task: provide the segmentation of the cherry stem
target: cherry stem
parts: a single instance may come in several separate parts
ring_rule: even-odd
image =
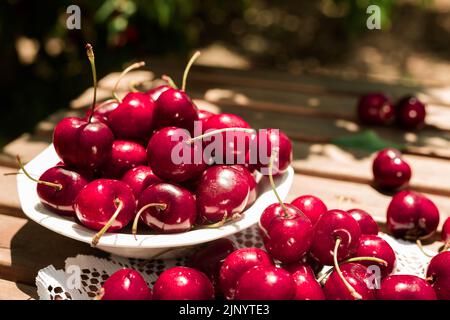
[[[338,254],[338,249],[342,241],[340,237],[336,238],[336,241],[333,253],[333,257],[334,265],[336,271],[341,280],[349,291],[352,296],[357,300],[361,300],[362,296],[357,292],[345,278],[342,273],[341,269],[340,269],[337,256]]]
[[[175,83],[171,77],[167,75],[165,75],[165,74],[161,76],[161,79],[167,82],[169,86],[170,86],[175,89],[178,89],[177,85]]]
[[[422,253],[423,254],[428,257],[433,258],[434,256],[429,254],[425,251],[423,247],[422,242],[419,238],[418,240],[417,238],[416,243],[418,247]]]
[[[145,62],[141,61],[140,62],[134,63],[122,71],[122,72],[116,82],[112,91],[112,94],[117,101],[122,102],[122,101],[118,96],[116,92],[118,86],[123,77],[129,72],[133,70],[137,69],[143,66],[145,66]]]
[[[92,299],[94,300],[102,300],[103,296],[105,295],[105,291],[103,287],[101,289],[100,287],[100,292]]]
[[[117,199],[114,201],[117,207],[114,213],[102,229],[92,238],[91,245],[93,247],[95,247],[98,243],[100,239],[107,231],[111,226],[117,218],[120,212],[123,208],[123,203],[121,200]]]
[[[182,85],[181,90],[185,92],[186,86],[187,77],[191,67],[195,61],[200,55],[201,54],[200,51],[196,51],[187,64],[183,74]]]
[[[334,270],[334,268],[332,267],[324,273],[321,277],[316,280],[320,283],[328,277]]]
[[[254,129],[242,128],[223,128],[221,129],[213,130],[213,131],[191,138],[187,140],[186,141],[187,144],[191,144],[195,142],[196,141],[213,136],[220,133],[229,132],[239,132],[250,133],[254,133],[255,131]]]
[[[269,176],[269,181],[272,189],[278,201],[284,212],[286,218],[288,215],[287,209],[284,203],[278,193],[276,189],[276,186],[274,182],[273,175],[273,165],[275,157],[278,155],[278,151],[274,149],[272,152],[269,162],[268,170]]]
[[[158,207],[162,210],[165,210],[167,207],[167,205],[163,203],[151,203],[144,205],[137,213],[133,222],[132,229],[132,233],[137,241],[137,235],[136,237],[139,219],[142,213],[146,210],[151,207]]]
[[[450,248],[450,241],[447,241],[444,246],[441,252],[445,252],[446,251]]]
[[[16,157],[18,164],[20,168],[27,177],[31,180],[39,184],[41,184],[54,188],[58,191],[61,191],[63,187],[62,185],[58,183],[54,183],[41,180],[35,178],[30,175],[25,168],[19,156],[17,155]]]
[[[94,113],[96,101],[97,93],[97,76],[96,71],[95,58],[93,48],[91,44],[87,43],[85,47],[86,51],[91,67],[93,81],[94,91],[93,100],[91,108],[91,112],[88,121],[90,124]]]
[[[388,265],[387,261],[384,260],[379,258],[367,256],[363,256],[359,257],[356,257],[345,260],[343,263],[357,262],[362,261],[369,261],[378,263],[384,265],[382,266],[386,266]]]

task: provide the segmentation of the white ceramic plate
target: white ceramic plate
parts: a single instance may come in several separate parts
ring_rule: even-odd
[[[258,222],[261,213],[267,206],[277,201],[271,189],[267,178],[262,178],[258,186],[258,198],[252,206],[245,211],[243,218],[238,221],[228,223],[221,227],[212,229],[195,229],[188,232],[176,234],[138,234],[136,240],[131,233],[106,233],[100,240],[97,247],[102,250],[122,256],[137,258],[149,258],[171,249],[182,248],[207,242],[233,234],[249,227]],[[17,178],[18,193],[23,211],[31,219],[43,226],[62,235],[90,244],[92,238],[96,232],[81,225],[73,219],[60,216],[44,208],[40,202],[36,190],[36,184],[21,173]],[[59,159],[54,150],[53,144],[49,146],[25,166],[26,170],[34,176],[38,177],[46,170],[57,163]],[[286,196],[293,182],[294,170],[290,167],[282,176],[274,178],[278,193],[283,200]],[[144,230],[145,226],[141,225],[139,230]]]

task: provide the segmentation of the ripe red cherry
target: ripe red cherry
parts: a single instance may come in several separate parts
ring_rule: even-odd
[[[219,279],[220,269],[225,258],[234,251],[236,250],[234,243],[230,240],[226,238],[222,238],[211,242],[207,244],[203,247],[190,256],[186,264],[189,267],[196,269],[205,273],[211,281],[213,285],[216,290],[216,297],[220,292],[219,287]]]
[[[113,273],[103,284],[99,298],[102,300],[151,300],[152,295],[150,290],[141,274],[133,269],[123,268]]]
[[[121,180],[130,186],[133,191],[135,198],[138,199],[142,192],[148,187],[156,183],[162,182],[162,180],[154,174],[150,167],[142,165],[133,168],[127,171],[123,176]]]
[[[250,207],[255,201],[257,197],[257,183],[255,177],[245,166],[241,165],[233,165],[232,168],[236,169],[245,175],[247,179],[249,186],[250,190],[249,197],[247,203],[246,208]]]
[[[396,117],[399,124],[406,129],[417,129],[421,128],[425,125],[426,109],[424,104],[417,98],[413,96],[406,96],[400,100],[397,104],[396,109]]]
[[[361,209],[351,209],[346,211],[357,221],[359,225],[361,230],[361,234],[362,234],[371,235],[369,234],[377,235],[379,231],[379,228],[377,224],[371,215],[365,211]]]
[[[445,251],[438,254],[432,258],[428,266],[427,271],[427,278],[430,278],[430,281],[436,293],[438,299],[445,300],[450,300],[450,251]]]
[[[130,187],[121,181],[106,179],[99,179],[91,182],[84,187],[79,193],[74,202],[74,208],[78,219],[83,225],[91,229],[100,230],[91,242],[94,247],[102,235],[108,231],[115,231],[123,228],[131,221],[135,214],[136,210],[136,201]]]
[[[199,182],[196,193],[198,217],[200,223],[205,224],[215,223],[229,219],[235,215],[239,215],[246,208],[250,194],[250,188],[247,176],[238,170],[228,166],[222,165],[218,165],[206,169],[202,175]]]
[[[193,194],[186,189],[172,184],[161,182],[150,186],[142,192],[139,198],[137,207],[139,211],[135,218],[135,222],[133,226],[133,233],[136,233],[137,222],[139,218],[143,222],[151,228],[161,233],[177,233],[187,231],[191,229],[196,219],[197,214],[196,209],[196,202]]]
[[[102,102],[96,105],[93,114],[92,118],[93,122],[100,122],[104,124],[109,126],[109,115],[112,111],[116,109],[119,104],[118,100],[113,99],[109,99]],[[90,108],[86,113],[86,118],[85,118],[87,121],[92,113],[92,111]]]
[[[194,269],[186,267],[174,267],[164,271],[157,279],[153,287],[153,300],[210,300],[214,299],[214,289],[208,277],[203,273]]]
[[[359,263],[364,265],[368,267],[372,265],[378,265],[380,269],[382,276],[384,277],[392,273],[394,269],[396,262],[396,256],[394,251],[390,245],[383,239],[375,235],[364,235],[360,235],[358,248],[355,255],[357,257],[373,257],[381,259],[388,263],[386,267],[386,265],[371,261],[359,261]]]
[[[394,107],[392,103],[388,97],[384,94],[380,93],[370,93],[360,97],[357,108],[357,112],[359,120],[363,123],[371,125],[387,125],[393,122],[395,117],[395,112]]]
[[[152,100],[156,102],[161,94],[166,91],[172,88],[171,86],[167,85],[160,85],[160,86],[153,88],[147,91],[146,93]]]
[[[315,230],[312,242],[310,253],[313,257],[321,263],[327,265],[333,265],[333,249],[336,245],[338,239],[340,239],[340,243],[337,251],[338,255],[337,260],[341,261],[349,257],[355,253],[358,245],[358,241],[361,232],[358,222],[348,213],[344,211],[335,209],[325,213],[320,217],[315,226]]]
[[[236,250],[226,257],[222,264],[220,271],[219,280],[221,290],[226,299],[230,300],[234,300],[237,282],[246,271],[256,266],[273,266],[273,262],[269,255],[263,250],[256,248],[244,248]]]
[[[358,299],[363,300],[375,300],[375,291],[369,287],[365,280],[367,277],[367,268],[359,263],[345,263],[339,266],[345,280],[352,286],[358,296]],[[326,282],[323,290],[328,300],[355,300],[356,298],[354,294],[353,296],[343,282],[337,271],[336,270],[331,273]]]
[[[206,120],[215,115],[214,113],[206,110],[200,109],[197,110],[198,116],[198,120],[202,121],[203,125],[206,121]]]
[[[308,217],[314,226],[319,218],[323,213],[327,212],[327,208],[323,201],[317,197],[310,195],[302,195],[293,200],[291,204],[298,208],[300,211]]]
[[[107,162],[105,163],[103,173],[103,177],[110,178],[120,179],[127,171],[137,166],[145,164],[147,162],[146,151],[144,147],[136,142],[123,140],[117,140],[113,143],[111,155]]]
[[[321,286],[316,280],[315,275],[312,268],[308,265],[302,262],[299,262],[284,266],[284,269],[291,273],[293,279],[295,283],[296,289],[296,293],[293,300],[325,300],[325,296]]]
[[[450,217],[448,217],[445,221],[443,225],[441,234],[441,238],[444,243],[450,243]]]
[[[375,184],[382,188],[391,189],[396,189],[407,185],[411,177],[411,169],[408,163],[402,159],[401,154],[397,149],[388,148],[379,152],[374,159],[372,168],[374,179]]]
[[[113,133],[105,124],[99,123],[89,122],[77,117],[68,117],[61,120],[55,128],[53,135],[53,142],[56,152],[63,162],[68,166],[92,171],[99,168],[107,161],[110,156],[114,139]]]
[[[70,170],[65,165],[58,165],[47,170],[41,175],[39,179],[34,178],[25,170],[19,157],[17,157],[18,162],[21,169],[28,178],[37,183],[37,193],[41,202],[45,207],[54,212],[62,215],[73,216],[74,212],[73,206],[75,199],[80,191],[88,184],[88,180],[77,172]]]
[[[156,132],[151,138],[147,147],[147,159],[154,173],[159,177],[165,180],[176,182],[182,182],[197,178],[205,170],[206,166],[202,158],[201,146],[195,143],[189,145],[187,142],[190,137],[189,133],[182,129],[174,127],[166,127]]]
[[[387,210],[387,225],[390,232],[396,237],[414,240],[427,236],[436,231],[439,221],[439,213],[438,209],[433,202],[422,194],[411,191],[401,191],[392,198]]]
[[[140,142],[148,141],[152,133],[155,103],[146,94],[138,92],[129,92],[120,103],[117,108],[110,113],[108,118],[111,127],[117,139],[132,140]]]
[[[437,300],[436,294],[432,286],[425,281],[425,280],[413,275],[391,275],[383,279],[380,288],[376,293],[377,300]]]
[[[291,275],[286,271],[280,268],[271,266],[255,266],[244,273],[237,281],[235,299],[238,300],[290,300],[294,298],[296,291],[295,283]]]

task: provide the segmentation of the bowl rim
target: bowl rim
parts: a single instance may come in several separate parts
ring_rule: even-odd
[[[203,243],[226,237],[243,230],[257,223],[262,212],[267,206],[278,201],[269,186],[268,179],[263,177],[258,186],[261,192],[254,204],[245,211],[242,219],[228,223],[218,228],[212,228],[194,229],[188,232],[173,234],[139,234],[135,237],[129,233],[105,233],[98,242],[97,247],[105,247],[138,249],[186,247]],[[50,211],[40,203],[36,190],[36,184],[20,173],[17,177],[17,188],[22,209],[27,217],[46,228],[64,236],[89,244],[96,231],[89,229],[78,223],[72,218],[59,215]],[[54,149],[53,144],[51,144],[25,166],[26,170],[34,175],[40,176],[46,170],[60,161]],[[277,190],[282,200],[286,197],[293,183],[294,173],[293,167],[289,167],[283,174],[274,178]]]

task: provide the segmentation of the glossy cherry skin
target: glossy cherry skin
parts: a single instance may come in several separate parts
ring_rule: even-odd
[[[148,187],[156,183],[162,182],[162,180],[154,174],[150,167],[144,165],[140,165],[129,170],[124,174],[121,180],[130,186],[133,191],[135,198],[138,199],[142,192]]]
[[[202,153],[201,146],[195,143],[188,146],[186,142],[190,137],[189,133],[182,129],[174,127],[166,127],[156,132],[151,138],[147,147],[147,158],[150,166],[155,174],[162,179],[179,183],[184,181],[196,179],[206,169],[206,165],[202,158]],[[176,156],[176,160],[171,158]]]
[[[401,154],[397,149],[388,148],[379,152],[374,159],[372,167],[374,181],[377,186],[387,189],[396,189],[407,185],[411,177],[411,168],[407,162],[402,159]]]
[[[259,265],[252,268],[245,272],[237,281],[235,299],[238,300],[290,300],[294,298],[296,291],[295,283],[290,273],[281,268],[269,266],[263,266]]]
[[[236,169],[245,175],[247,179],[249,186],[250,190],[249,197],[247,203],[246,208],[250,207],[255,201],[257,198],[257,183],[255,177],[245,166],[241,165],[233,165],[232,168]]]
[[[346,263],[339,265],[343,276],[348,282],[362,298],[362,300],[375,300],[375,290],[370,288],[365,281],[368,275],[366,267],[358,263]],[[323,289],[325,295],[328,300],[356,300],[344,284],[336,271],[333,271],[328,278]]]
[[[165,209],[158,207],[148,207],[140,216],[140,220],[153,229],[161,233],[177,233],[187,231],[191,229],[197,217],[195,196],[189,191],[179,186],[173,184],[161,182],[150,186],[141,193],[138,202],[138,210],[144,206],[151,203],[159,203],[167,205]]]
[[[226,238],[222,238],[208,243],[203,247],[190,256],[186,264],[189,267],[196,269],[205,273],[211,281],[216,291],[216,296],[220,294],[219,283],[219,279],[220,269],[225,258],[234,251],[236,250],[235,244],[230,240]]]
[[[109,126],[109,114],[118,107],[119,103],[118,101],[114,99],[110,99],[97,104],[94,111],[93,118],[92,116],[93,121],[101,122]],[[91,113],[91,109],[88,109],[86,113],[86,121],[88,120]]]
[[[155,104],[146,94],[138,92],[129,92],[124,98],[117,108],[110,113],[108,118],[111,127],[117,139],[130,140],[138,141],[139,142],[148,141],[152,132],[154,115],[153,115]]]
[[[288,214],[287,216],[283,213],[272,220],[266,230],[262,232],[264,245],[269,254],[275,259],[285,263],[290,263],[298,261],[303,257],[310,248],[313,235],[313,226],[310,220],[297,209],[297,212],[293,215]]]
[[[45,207],[54,212],[63,215],[74,216],[74,211],[73,206],[75,199],[81,190],[88,184],[88,180],[83,176],[77,172],[70,170],[67,167],[58,165],[47,170],[40,176],[39,180],[52,183],[58,184],[62,187],[59,189],[38,183],[37,186],[37,193],[41,202]]]
[[[101,300],[151,300],[152,296],[151,291],[141,274],[133,269],[123,268],[113,273],[104,283],[102,287],[103,291],[103,295],[101,296]]]
[[[387,266],[371,261],[359,261],[358,263],[362,264],[368,267],[372,265],[377,265],[380,269],[382,277],[386,277],[388,275],[392,273],[396,264],[396,256],[394,251],[390,245],[383,239],[375,235],[364,235],[360,235],[358,248],[355,255],[357,257],[374,257],[379,258],[387,262]]]
[[[450,217],[448,217],[445,221],[442,227],[441,238],[443,242],[449,242],[450,240]]]
[[[338,261],[342,261],[351,256],[355,253],[358,245],[358,240],[361,233],[358,222],[347,212],[340,210],[334,209],[323,214],[316,223],[310,251],[311,256],[324,265],[333,265],[333,252],[337,238],[341,238],[341,242],[338,248]]]
[[[357,208],[348,210],[346,211],[357,221],[359,225],[361,230],[361,234],[371,235],[377,235],[379,231],[379,228],[377,224],[371,215],[367,212],[361,209],[355,209]]]
[[[427,271],[427,278],[431,278],[431,283],[436,293],[438,299],[443,300],[450,300],[450,251],[444,251],[446,252],[441,252],[432,258],[428,266]]]
[[[157,101],[160,95],[164,92],[172,88],[171,86],[167,85],[160,85],[160,86],[150,89],[145,93],[154,101]]]
[[[270,256],[263,250],[256,248],[244,248],[236,250],[226,257],[222,264],[219,275],[219,284],[222,292],[226,299],[231,300],[235,298],[235,295],[237,282],[246,271],[256,266],[262,266],[271,267],[274,265]]]
[[[439,223],[439,211],[433,202],[422,194],[411,191],[399,191],[392,199],[387,210],[387,226],[390,232],[396,237],[414,240],[429,235],[434,232],[435,232]]]
[[[424,104],[417,98],[413,96],[406,96],[399,101],[396,106],[396,113],[397,121],[403,128],[408,129],[419,129],[425,126],[426,108]]]
[[[201,123],[204,124],[206,120],[215,115],[214,113],[206,110],[199,109],[197,110],[198,116],[198,120],[203,122]]]
[[[112,131],[104,123],[89,123],[81,118],[73,117],[68,117],[61,120],[55,128],[53,136],[53,142],[56,152],[63,162],[68,166],[92,171],[99,168],[107,161],[110,156],[114,139]]]
[[[302,262],[298,262],[282,267],[286,270],[291,274],[296,286],[296,293],[293,300],[325,300],[325,296],[321,286],[317,281],[314,274],[313,270],[309,265]]]
[[[395,110],[393,105],[389,98],[385,94],[381,93],[370,93],[360,97],[357,107],[358,118],[362,123],[372,125],[386,125],[390,124],[394,121],[395,115]]]
[[[164,271],[157,279],[153,287],[153,300],[210,300],[214,299],[214,289],[208,277],[203,273],[194,269],[186,267],[174,267]]]
[[[117,140],[113,143],[111,155],[107,162],[105,163],[103,171],[103,177],[108,178],[121,179],[124,174],[129,170],[137,166],[146,164],[147,161],[146,150],[143,146],[137,143],[132,141],[122,140]]]
[[[230,218],[235,214],[239,214],[244,210],[247,205],[250,194],[250,188],[248,178],[241,172],[229,166],[222,165],[218,165],[206,169],[202,175],[196,191],[198,217],[200,223],[205,224],[215,223],[223,220],[224,217]]]
[[[270,226],[273,220],[277,217],[284,216],[288,218],[297,216],[299,213],[299,209],[293,205],[285,203],[284,206],[287,212],[285,212],[283,207],[277,202],[267,206],[262,213],[260,219],[259,224],[261,231],[266,233]]]
[[[155,119],[155,124],[157,128],[160,128],[172,126],[186,129],[193,133],[194,121],[198,120],[197,108],[190,98],[184,91],[172,88],[169,88],[161,93],[156,101],[154,113]]]
[[[115,212],[118,206],[117,202],[121,201],[124,206],[107,232],[114,231],[124,228],[133,218],[136,211],[136,201],[130,187],[126,184],[120,181],[108,179],[99,179],[91,182],[80,191],[74,203],[74,207],[78,220],[85,226],[94,230],[99,230],[103,228]]]
[[[382,280],[380,288],[376,293],[377,300],[437,300],[436,294],[432,286],[423,279],[413,275],[391,275]]]
[[[312,195],[303,195],[294,199],[291,204],[298,208],[302,213],[308,217],[313,225],[314,225],[322,214],[328,211],[328,210],[324,202],[319,198]]]

